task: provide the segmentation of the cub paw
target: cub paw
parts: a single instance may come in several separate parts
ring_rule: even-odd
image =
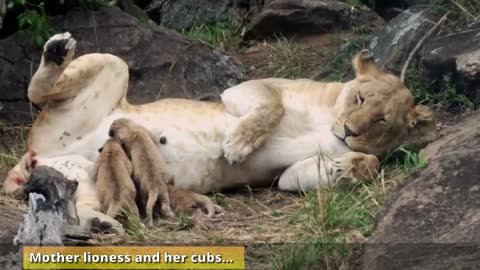
[[[44,46],[44,50],[43,55],[46,62],[51,62],[58,66],[64,66],[68,64],[73,58],[75,52],[76,44],[75,40],[69,32],[66,32],[61,34],[57,34],[53,36],[48,40]]]
[[[219,206],[215,204],[206,196],[198,194],[178,188],[174,186],[168,186],[170,201],[171,205],[174,210],[184,214],[192,215],[197,216],[201,216],[205,215],[210,218],[212,218],[219,214],[223,213],[223,209]]]

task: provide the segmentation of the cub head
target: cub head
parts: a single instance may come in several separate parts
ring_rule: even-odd
[[[135,136],[138,125],[136,124],[132,121],[128,119],[124,118],[121,118],[114,121],[113,122],[110,127],[109,133],[109,137],[116,139],[124,143],[134,138]]]
[[[363,50],[353,59],[353,66],[356,72],[356,78],[346,83],[335,105],[336,120],[332,127],[333,134],[341,140],[352,150],[372,154],[379,156],[397,147],[409,136],[423,133],[436,127],[432,111],[427,106],[415,105],[414,99],[410,91],[400,79],[393,75],[381,71],[370,56],[367,50]]]

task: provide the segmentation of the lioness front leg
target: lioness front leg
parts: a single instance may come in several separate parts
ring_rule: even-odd
[[[61,34],[57,34],[53,36],[45,43],[39,67],[32,78],[28,90],[28,96],[31,101],[37,104],[43,102],[41,97],[49,94],[53,89],[59,78],[68,64],[71,62],[75,54],[76,42],[68,31]]]
[[[285,111],[282,103],[280,90],[275,88],[273,85],[260,81],[248,81],[224,91],[221,97],[227,112],[235,116],[239,117],[239,121],[231,126],[226,133],[226,138],[223,144],[224,155],[228,162],[233,165],[244,161],[247,156],[261,145],[279,123]]]
[[[320,186],[329,186],[344,182],[353,183],[372,179],[377,175],[379,168],[379,160],[373,155],[356,152],[349,152],[333,160],[323,156],[316,156],[308,158],[302,161],[297,162],[288,168],[281,176],[278,185],[281,190],[295,191],[306,190],[311,190]]]

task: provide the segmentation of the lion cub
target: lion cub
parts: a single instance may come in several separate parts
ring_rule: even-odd
[[[131,177],[133,168],[131,163],[123,149],[120,141],[115,139],[109,139],[100,150],[99,148],[100,155],[97,163],[96,182],[97,194],[101,207],[101,211],[114,219],[121,209],[129,211],[138,216],[139,212],[135,201],[136,195],[136,190],[133,181]]]
[[[161,204],[161,214],[165,217],[170,217],[174,216],[170,206],[170,201],[167,186],[172,177],[167,173],[165,161],[156,146],[155,141],[148,130],[128,119],[122,118],[114,121],[110,127],[109,136],[120,140],[123,144],[124,148],[129,155],[133,165],[133,170],[134,180],[137,186],[141,201],[145,206],[146,218],[145,222],[149,226],[153,225],[153,211],[155,205],[158,199]]]

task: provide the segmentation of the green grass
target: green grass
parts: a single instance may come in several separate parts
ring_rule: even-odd
[[[414,64],[407,72],[405,81],[407,85],[412,92],[417,103],[427,105],[437,109],[443,109],[457,111],[464,113],[471,111],[475,108],[475,105],[466,95],[462,85],[455,83],[451,74],[445,75],[439,81],[435,81],[428,79],[428,75],[424,69],[420,64]]]
[[[359,235],[363,238],[370,236],[373,230],[373,223],[375,215],[381,207],[384,197],[384,192],[377,178],[369,184],[363,183],[358,186],[340,189],[336,188],[325,188],[304,193],[305,201],[303,209],[290,217],[290,224],[302,226],[303,237],[298,239],[296,243],[285,244],[283,249],[273,260],[273,269],[338,269],[343,263],[349,251],[349,244],[353,235]]]
[[[238,32],[232,24],[227,22],[215,22],[217,23],[205,25],[205,24],[195,27],[188,29],[182,29],[182,34],[189,38],[202,41],[214,47],[230,52],[235,50],[237,46],[237,42],[238,38],[237,32]]]
[[[397,167],[402,169],[405,173],[410,174],[417,170],[424,168],[428,166],[428,162],[427,160],[418,149],[413,149],[407,146],[402,146],[404,147],[400,147],[391,153],[385,158],[384,165],[387,166],[392,166]]]
[[[416,7],[423,8],[429,8],[435,10],[440,13],[444,13],[449,12],[448,20],[447,27],[454,29],[448,26],[463,25],[467,23],[479,21],[477,20],[480,19],[480,0],[450,0],[444,1],[439,0],[435,1],[432,1],[432,3],[426,4],[420,4]]]
[[[136,240],[145,241],[147,238],[147,234],[146,227],[143,223],[139,216],[134,215],[126,211],[122,211],[122,215],[126,217],[125,231],[130,235],[134,237]]]

